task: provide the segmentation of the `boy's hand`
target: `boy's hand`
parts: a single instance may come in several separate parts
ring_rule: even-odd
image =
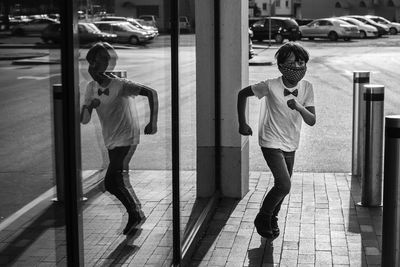
[[[157,131],[157,126],[150,122],[150,123],[147,124],[144,130],[144,132],[146,135],[149,134],[155,134]]]
[[[242,135],[249,136],[247,135],[252,135],[252,130],[250,126],[248,124],[244,123],[244,124],[239,125],[239,133]]]
[[[95,98],[91,101],[90,106],[92,109],[97,108],[100,104],[100,100],[96,98]]]
[[[297,110],[298,108],[299,103],[294,99],[289,99],[287,102],[288,107],[293,110]]]

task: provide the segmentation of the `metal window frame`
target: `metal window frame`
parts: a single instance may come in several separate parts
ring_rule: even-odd
[[[83,235],[82,204],[81,206],[82,192],[81,157],[79,114],[79,102],[78,63],[76,59],[79,55],[77,35],[77,29],[73,29],[77,22],[77,15],[75,1],[63,0],[60,4],[61,35],[65,37],[65,41],[60,43],[61,53],[61,73],[62,89],[61,96],[63,103],[63,145],[64,177],[69,178],[64,180],[65,199],[64,203],[65,213],[66,234],[67,248],[67,266],[75,267],[80,266],[84,266],[83,241]]]
[[[179,196],[180,188],[180,173],[179,175],[180,167],[179,162],[180,158],[179,147],[179,0],[172,0],[170,13],[171,13],[171,88],[171,109],[172,143],[172,199],[173,221],[173,266],[180,266],[182,255],[180,229],[180,194]]]

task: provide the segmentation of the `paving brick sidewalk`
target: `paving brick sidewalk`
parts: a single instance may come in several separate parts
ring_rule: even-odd
[[[281,235],[270,244],[266,244],[265,240],[258,235],[254,228],[253,221],[267,188],[274,182],[270,173],[260,172],[251,172],[250,185],[250,192],[241,201],[223,200],[215,215],[214,219],[205,236],[200,243],[192,259],[191,266],[301,266],[380,266],[381,252],[381,222],[382,208],[366,208],[355,205],[361,199],[359,182],[347,174],[339,173],[295,173],[292,179],[292,187],[290,195],[286,198],[279,215],[279,223],[281,230]]]
[[[255,231],[253,221],[267,188],[271,186],[272,180],[271,174],[267,172],[250,172],[250,190],[243,200],[222,199],[206,234],[199,244],[191,262],[191,266],[368,266],[379,266],[381,250],[381,208],[366,208],[355,205],[360,199],[360,183],[347,174],[317,173],[294,173],[291,194],[286,198],[279,216],[279,222],[282,234],[269,246]],[[127,217],[121,204],[108,193],[103,193],[101,187],[96,187],[86,195],[89,199],[83,206],[84,258],[86,266],[170,266],[172,255],[172,216],[171,173],[167,171],[133,171],[130,180],[141,203],[147,219],[138,235],[127,238],[121,234]],[[44,204],[38,205],[0,233],[0,266],[66,266],[66,254],[65,229],[62,218],[63,210],[47,200]],[[181,214],[182,232],[189,220],[195,203],[195,171],[186,171],[181,173]]]

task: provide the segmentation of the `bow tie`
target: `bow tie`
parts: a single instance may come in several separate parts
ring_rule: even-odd
[[[107,95],[108,97],[109,93],[109,88],[106,88],[106,90],[105,88],[103,92],[101,89],[98,89],[98,95],[101,96],[103,94]]]
[[[296,97],[298,96],[298,89],[296,89],[292,92],[291,93],[288,89],[284,89],[284,96],[287,96],[291,94]]]

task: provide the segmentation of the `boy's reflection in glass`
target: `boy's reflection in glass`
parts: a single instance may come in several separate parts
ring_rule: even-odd
[[[129,162],[134,153],[139,142],[140,132],[138,119],[135,104],[128,98],[140,95],[148,97],[150,109],[150,121],[146,126],[144,130],[144,134],[155,134],[157,130],[158,96],[155,90],[143,85],[113,75],[112,72],[116,64],[117,55],[112,46],[107,43],[98,43],[91,47],[87,54],[86,58],[89,64],[88,72],[94,80],[87,85],[84,102],[81,111],[81,123],[85,124],[90,121],[92,110],[96,109],[102,128],[102,132],[105,145],[108,151],[109,159],[109,163],[106,174],[104,179],[105,189],[118,198],[125,207],[129,216],[127,224],[122,233],[126,235],[133,233],[135,229],[144,222],[145,217],[140,208],[140,204],[134,194],[132,188],[128,188],[124,182],[124,177],[129,179]]]

